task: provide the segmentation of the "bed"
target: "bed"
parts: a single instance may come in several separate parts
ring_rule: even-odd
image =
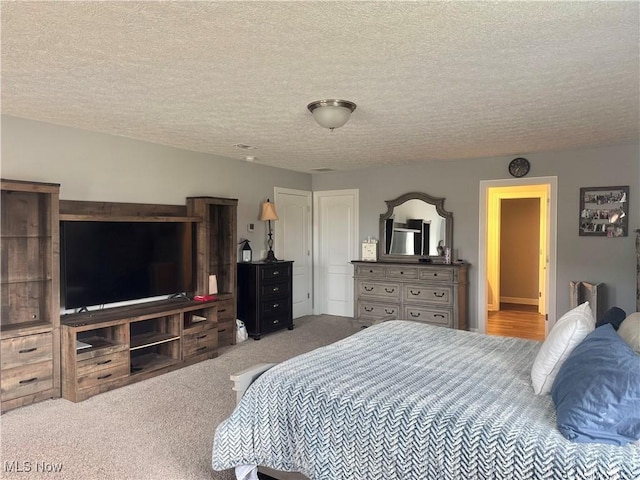
[[[363,479],[367,480],[528,479],[631,480],[640,478],[640,447],[637,443],[621,446],[593,443],[574,443],[563,437],[556,426],[556,410],[550,395],[534,395],[531,385],[531,367],[541,344],[530,340],[491,336],[406,321],[389,321],[367,328],[347,338],[269,368],[253,382],[230,417],[218,426],[214,439],[212,461],[213,470],[236,468],[236,472],[252,471],[257,464],[286,472],[299,472],[311,480]]]

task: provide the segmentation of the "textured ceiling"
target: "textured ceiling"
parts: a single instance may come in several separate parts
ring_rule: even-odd
[[[240,2],[1,2],[2,113],[113,134],[238,159],[253,154],[261,164],[307,172],[317,167],[341,170],[424,161],[511,155],[638,140],[640,136],[640,41],[639,2],[270,2],[262,1]],[[344,98],[359,105],[348,124],[332,132],[317,125],[305,105],[322,98]],[[240,150],[235,144],[255,145],[255,151]]]

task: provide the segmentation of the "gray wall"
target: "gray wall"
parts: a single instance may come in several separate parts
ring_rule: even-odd
[[[635,311],[635,231],[640,225],[640,148],[637,143],[604,147],[523,155],[531,161],[531,170],[528,177],[558,176],[557,277],[557,319],[569,309],[569,281],[576,280],[605,283],[609,306],[617,305],[629,312]],[[346,172],[331,172],[313,175],[313,191],[359,188],[360,208],[360,238],[379,237],[379,215],[387,210],[384,201],[412,191],[421,191],[436,197],[446,197],[445,208],[454,214],[454,250],[458,257],[471,263],[470,306],[472,327],[477,326],[477,274],[479,223],[479,181],[508,178],[507,165],[514,156],[455,161],[435,161],[397,167],[382,167]],[[621,238],[579,237],[578,232],[580,186],[630,185],[630,209],[629,236]]]
[[[147,203],[184,204],[186,196],[205,195],[238,198],[238,236],[251,239],[254,252],[265,248],[266,226],[257,221],[261,201],[272,196],[274,186],[304,190],[360,189],[360,238],[378,237],[378,218],[387,209],[384,201],[410,191],[421,191],[437,197],[446,197],[445,207],[454,214],[454,247],[456,255],[472,264],[470,292],[471,327],[476,327],[477,273],[473,268],[478,258],[479,181],[508,178],[506,165],[514,156],[445,162],[438,161],[395,167],[380,167],[354,171],[334,172],[310,175],[133,140],[2,115],[2,134],[0,174],[5,178],[61,183],[61,199]],[[610,305],[617,305],[629,312],[635,310],[635,271],[634,230],[640,227],[640,148],[638,144],[524,155],[533,163],[528,177],[558,176],[558,235],[557,312],[559,316],[569,308],[569,280],[599,281],[606,284]],[[578,236],[579,187],[603,185],[630,185],[630,233],[629,237],[610,239]],[[249,222],[257,223],[255,232],[247,233]]]
[[[266,223],[258,221],[261,201],[273,197],[274,186],[311,191],[311,175],[273,168],[239,159],[235,160],[109,135],[96,133],[8,116],[2,116],[2,135],[0,172],[3,178],[61,183],[60,199],[71,200],[146,203],[184,205],[187,196],[218,196],[238,199],[238,237],[250,239],[255,259],[260,251],[266,249]],[[253,223],[257,226],[252,234],[247,231],[247,223]]]

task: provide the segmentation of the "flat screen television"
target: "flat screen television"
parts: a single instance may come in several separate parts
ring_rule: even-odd
[[[189,292],[193,291],[193,224],[189,222],[148,222],[62,221],[60,225],[61,239],[61,302],[64,309],[71,309]]]

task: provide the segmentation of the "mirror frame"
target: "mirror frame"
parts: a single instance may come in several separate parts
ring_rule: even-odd
[[[444,209],[444,204],[445,198],[441,198],[433,197],[425,193],[417,192],[411,192],[402,195],[392,200],[386,200],[387,208],[387,212],[380,215],[380,222],[379,227],[380,231],[379,242],[380,246],[379,253],[379,261],[407,262],[416,261],[420,259],[428,259],[433,263],[444,263],[444,257],[436,255],[395,255],[386,253],[385,222],[393,215],[395,207],[399,206],[409,200],[421,200],[428,204],[435,206],[437,213],[446,220],[445,237],[444,246],[453,249],[453,214]]]

